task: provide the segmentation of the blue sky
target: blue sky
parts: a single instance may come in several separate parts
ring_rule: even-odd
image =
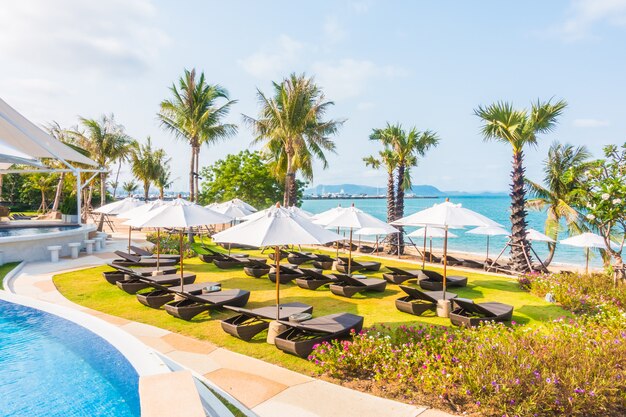
[[[203,70],[209,82],[222,84],[237,101],[228,120],[241,125],[241,114],[257,115],[256,88],[269,92],[270,83],[296,71],[314,75],[328,98],[336,103],[329,116],[348,119],[336,139],[337,155],[329,155],[330,169],[315,171],[315,184],[355,183],[379,186],[385,183],[385,174],[364,168],[362,158],[377,151],[379,145],[367,139],[372,128],[381,127],[388,121],[439,132],[442,144],[427,155],[413,172],[415,184],[432,184],[444,190],[499,191],[508,189],[511,154],[507,145],[482,142],[474,107],[505,99],[522,108],[537,99],[563,98],[570,104],[555,132],[542,138],[540,147],[526,151],[527,175],[538,180],[548,146],[554,140],[587,146],[599,157],[604,144],[626,142],[626,0],[579,0],[507,2],[425,1],[189,1],[184,3],[148,0],[93,2],[75,0],[37,1],[4,3],[0,23],[0,97],[39,124],[55,119],[66,127],[76,123],[77,116],[93,117],[112,112],[134,138],[142,139],[149,135],[172,156],[176,189],[185,189],[189,149],[159,128],[155,115],[160,101],[168,96],[168,86],[181,75],[184,68]],[[242,125],[236,138],[202,150],[201,165],[250,147],[251,133]]]

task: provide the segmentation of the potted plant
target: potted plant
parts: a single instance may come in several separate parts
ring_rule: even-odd
[[[71,196],[65,198],[62,203],[60,207],[60,211],[62,215],[62,220],[67,223],[78,223],[78,217],[77,202],[75,197]]]

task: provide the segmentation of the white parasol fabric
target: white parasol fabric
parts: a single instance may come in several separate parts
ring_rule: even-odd
[[[233,218],[179,198],[145,213],[145,215],[132,218],[122,224],[139,228],[143,227],[153,227],[186,228],[214,224],[222,224],[231,222]]]
[[[534,241],[539,241],[551,243],[556,243],[556,241],[543,233],[531,228],[532,229],[527,229],[527,233],[526,236],[527,240]]]
[[[231,201],[217,204],[211,204],[205,207],[213,210],[219,213],[224,214],[234,219],[240,220],[244,217],[254,213],[243,206],[235,204]]]
[[[229,201],[229,202],[250,212],[256,212],[257,210],[255,207],[238,198],[235,198]]]
[[[587,232],[576,236],[570,237],[560,241],[561,244],[572,246],[576,247],[585,248],[586,258],[586,272],[589,272],[589,248],[607,249],[605,242],[603,237],[594,233]],[[617,246],[614,242],[610,243]]]
[[[312,219],[314,223],[320,225],[325,226],[336,217],[341,213],[347,209],[343,207],[338,206],[317,214],[313,215]]]
[[[461,204],[456,204],[446,201],[444,203],[436,204],[429,208],[420,211],[390,223],[393,225],[406,226],[426,226],[456,228],[462,228],[468,226],[503,226],[479,213],[463,207]]]
[[[144,215],[148,212],[156,208],[169,203],[169,202],[163,200],[157,199],[159,200],[150,201],[143,205],[138,206],[129,210],[121,212],[117,216],[117,218],[124,219],[130,219]]]
[[[291,206],[286,209],[308,220],[312,220],[313,214],[307,211],[303,210],[296,206]],[[239,219],[240,220],[247,221],[254,220],[263,216],[273,207],[269,207],[271,208],[264,209],[250,214]]]
[[[445,238],[445,230],[441,228],[435,227],[428,227],[426,228],[421,228],[414,231],[406,235],[410,237],[421,238]],[[448,231],[448,238],[457,238],[458,236]]]
[[[465,233],[471,234],[491,236],[496,236],[500,235],[505,236],[509,236],[511,232],[499,226],[481,226],[470,230]]]
[[[131,197],[127,197],[122,200],[116,201],[102,206],[92,211],[96,213],[112,215],[116,215],[130,210],[137,207],[142,206],[146,204],[145,202],[136,198]]]

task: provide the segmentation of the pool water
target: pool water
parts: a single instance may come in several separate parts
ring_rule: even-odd
[[[123,355],[105,340],[75,323],[39,310],[0,300],[0,416],[61,417],[96,416],[138,417],[140,413],[137,372]]]
[[[75,229],[80,226],[42,226],[40,227],[24,227],[4,228],[0,228],[0,237],[19,236],[25,236],[43,234],[63,231]]]

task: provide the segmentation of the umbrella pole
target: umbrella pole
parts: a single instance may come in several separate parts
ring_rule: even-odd
[[[352,274],[351,268],[352,260],[352,244],[353,232],[353,228],[350,228],[349,243],[349,250],[348,269],[348,275],[351,276]]]
[[[279,320],[280,316],[280,305],[279,301],[280,297],[279,291],[280,279],[280,249],[278,245],[275,248],[275,258],[276,280],[276,320]]]
[[[376,235],[375,250],[375,254],[378,255],[378,245],[379,237],[380,236]]]
[[[489,249],[490,237],[491,236],[487,235],[487,246],[486,259],[489,259]]]
[[[424,230],[423,246],[422,261],[422,269],[425,269],[425,261],[426,253],[425,255],[426,249],[426,239],[427,225]]]
[[[446,224],[445,228],[444,237],[444,254],[443,275],[443,299],[445,300],[446,291],[447,283],[446,284],[447,278],[447,251],[448,231],[448,227]]]
[[[129,226],[128,243],[128,254],[132,253],[131,252],[130,245],[131,247],[131,238],[132,226]]]
[[[179,243],[180,263],[180,273],[181,289],[181,293],[184,292],[184,279],[183,281],[184,272],[183,267],[184,269],[183,262],[183,229],[181,229],[179,236]]]
[[[589,248],[586,248],[586,274],[590,273],[589,272]]]
[[[339,257],[338,255],[339,253],[339,241],[336,241],[336,259],[340,258]],[[339,227],[337,227],[337,234],[339,234]]]
[[[231,243],[229,243],[228,250],[228,254],[230,257],[231,253]]]
[[[429,250],[430,248],[429,259],[430,257],[429,262],[433,263],[432,262],[432,254],[433,250],[432,245],[432,238],[430,238],[429,241]]]
[[[160,228],[157,228],[157,266],[156,270],[159,271],[160,269]]]

